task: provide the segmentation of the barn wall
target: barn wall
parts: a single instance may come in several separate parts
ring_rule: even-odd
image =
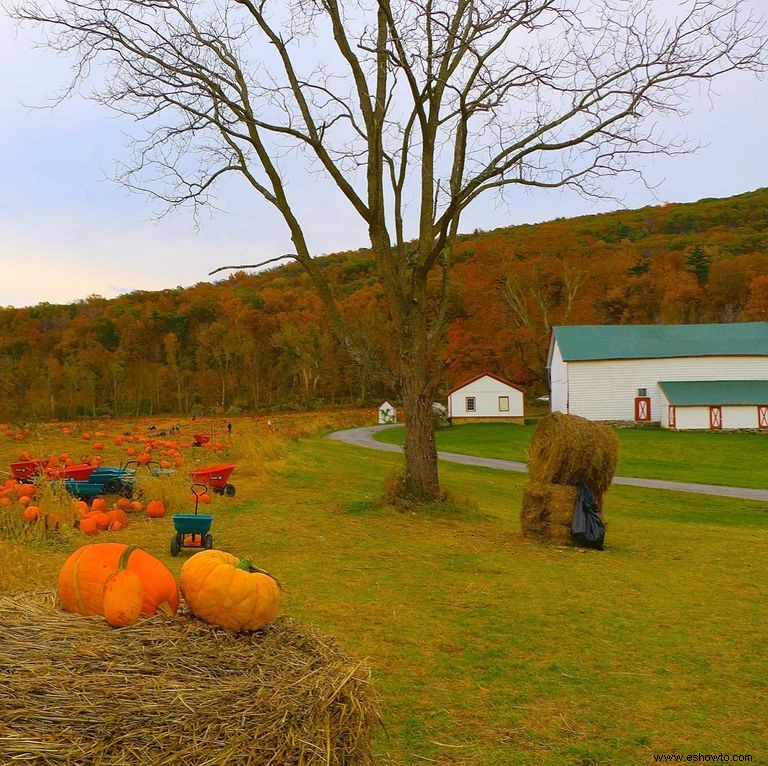
[[[680,430],[695,429],[704,429],[708,430],[710,426],[709,415],[709,407],[679,406],[676,409],[676,429]]]
[[[748,429],[758,429],[758,410],[757,406],[722,406],[723,428]]]
[[[558,343],[554,341],[550,361],[550,403],[551,411],[568,412],[568,367],[563,360]]]
[[[651,401],[651,421],[660,422],[663,408],[667,405],[657,381],[694,380],[735,380],[768,379],[768,357],[692,357],[671,359],[611,360],[569,362],[567,366],[568,392],[568,412],[595,420],[634,421],[634,402],[638,388],[646,388]],[[555,410],[555,398],[551,408]]]

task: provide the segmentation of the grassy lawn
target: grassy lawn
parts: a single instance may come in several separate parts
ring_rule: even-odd
[[[768,504],[614,486],[606,497],[607,549],[603,552],[543,547],[521,538],[518,519],[523,475],[448,464],[441,465],[441,478],[446,487],[477,502],[477,510],[462,516],[428,518],[374,507],[384,477],[399,464],[399,456],[355,448],[314,436],[300,440],[270,462],[250,465],[244,460],[251,447],[238,423],[230,459],[238,463],[236,498],[213,498],[215,547],[245,555],[280,578],[287,590],[281,611],[336,637],[348,652],[371,665],[385,728],[377,732],[376,749],[381,765],[504,766],[543,764],[572,766],[652,764],[652,753],[743,753],[764,764],[768,758],[768,693],[765,681],[765,647],[768,640]],[[72,534],[52,546],[0,544],[0,591],[53,586],[60,562],[83,541]],[[171,518],[137,519],[128,529],[102,538],[141,544],[177,572],[189,552],[170,558]]]
[[[664,429],[642,429],[624,428],[616,430],[620,443],[619,475],[626,476],[754,488],[768,488],[768,434],[758,433],[675,432]],[[527,461],[527,448],[536,425],[515,425],[499,423],[465,424],[436,431],[438,448],[442,451],[520,461]],[[404,441],[404,427],[382,431],[374,437],[379,441],[403,445]]]

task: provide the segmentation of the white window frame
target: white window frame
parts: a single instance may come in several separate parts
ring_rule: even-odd
[[[498,395],[498,412],[510,412],[510,397],[507,395]]]
[[[465,399],[465,411],[469,413],[470,412],[476,412],[476,396],[466,396]]]

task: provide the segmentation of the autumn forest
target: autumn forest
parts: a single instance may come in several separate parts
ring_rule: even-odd
[[[0,418],[14,421],[100,415],[143,416],[200,411],[226,413],[373,403],[396,393],[352,362],[335,338],[304,273],[294,264],[255,274],[239,272],[223,280],[153,292],[137,291],[110,300],[94,295],[69,305],[40,304],[29,308],[0,308]],[[525,387],[532,395],[546,392],[544,371],[550,327],[557,324],[729,322],[768,320],[768,188],[725,199],[709,199],[690,204],[673,204],[464,234],[455,248],[447,334],[434,367],[444,390],[479,372],[491,371]],[[372,257],[363,250],[325,256],[321,262],[349,320],[371,349],[388,349],[390,332]]]

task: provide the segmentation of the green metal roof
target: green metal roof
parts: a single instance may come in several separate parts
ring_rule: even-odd
[[[572,361],[709,356],[768,355],[768,322],[743,323],[660,325],[601,325],[559,326],[552,329],[564,361]]]
[[[676,381],[658,382],[670,404],[679,406],[688,405],[768,405],[768,380],[719,380],[715,381]]]

